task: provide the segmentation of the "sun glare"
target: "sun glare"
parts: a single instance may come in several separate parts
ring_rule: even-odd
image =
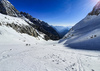
[[[95,3],[97,3],[99,1],[100,1],[100,0],[90,0]]]

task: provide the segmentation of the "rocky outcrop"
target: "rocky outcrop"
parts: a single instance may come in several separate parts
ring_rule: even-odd
[[[21,17],[21,15],[19,11],[7,0],[0,0],[0,13],[5,14],[10,16]]]
[[[99,15],[100,13],[100,0],[94,7],[92,11],[93,12],[91,12],[87,15]]]
[[[47,40],[49,38],[53,40],[59,40],[60,38],[59,34],[55,31],[57,30],[53,30],[55,29],[53,28],[49,25],[47,25],[49,24],[45,22],[38,19],[34,18],[30,15],[29,14],[24,12],[20,12],[21,15],[28,19],[33,23],[35,24],[30,24],[30,25],[39,31],[44,33],[45,34],[47,35],[45,36]]]
[[[8,26],[12,28],[18,32],[23,33],[25,33],[32,36],[36,37],[40,36],[39,35],[34,28],[28,25],[18,25],[13,23],[11,24],[7,23],[6,26]]]

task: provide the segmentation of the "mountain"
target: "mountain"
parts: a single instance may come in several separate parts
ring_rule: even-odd
[[[40,32],[37,28],[36,23],[33,23],[30,19],[25,17],[24,15],[20,14],[21,15],[22,15],[21,17],[15,16],[17,15],[10,16],[10,14],[4,14],[0,13],[0,71],[100,71],[100,51],[91,51],[83,50],[71,49],[68,47],[66,47],[62,44],[64,43],[58,44],[58,41],[54,41],[52,40],[44,41],[48,39],[49,39],[47,35],[42,32]],[[91,19],[94,19],[94,20],[94,24],[95,22],[99,21],[100,17],[99,15],[93,16],[92,15],[88,17],[92,18],[90,19],[88,18],[86,18],[85,22],[90,20],[92,24],[93,22]],[[41,24],[49,27],[49,26],[47,23],[40,23],[44,21],[41,21],[35,18],[36,22],[38,22],[40,21],[39,25]],[[94,32],[99,30],[99,24],[98,22],[98,25],[95,27],[95,25],[90,26],[93,28],[93,27],[96,28],[97,26],[98,28],[98,29],[91,33],[97,34]],[[95,37],[99,37],[99,33],[98,31],[98,36],[95,35]],[[84,28],[87,30],[88,29],[89,31],[89,28],[88,27]],[[45,29],[44,28],[42,25],[41,28]],[[83,33],[82,29],[80,29],[82,33]],[[97,43],[100,41],[94,41]],[[98,19],[96,21],[95,17],[96,18]],[[95,40],[93,37],[91,38]],[[91,43],[92,45],[95,43]],[[76,28],[78,28],[77,25]],[[58,28],[61,29],[61,27]],[[65,38],[64,40],[66,41]],[[88,24],[87,22],[86,24]],[[72,32],[74,32],[73,30]],[[97,40],[99,40],[98,38]],[[80,45],[82,45],[81,43]],[[50,30],[51,32],[51,29]],[[77,37],[77,34],[76,35]],[[70,37],[69,38],[70,40]]]
[[[59,40],[60,38],[59,34],[57,33],[55,29],[54,29],[47,23],[38,19],[34,18],[30,15],[29,14],[24,12],[20,12],[7,0],[0,0],[0,13],[11,16],[20,18],[21,19],[26,20],[24,21],[28,23],[26,24],[28,24],[37,30],[39,31],[37,32],[40,32],[45,35],[44,36],[43,38],[47,40],[51,39],[52,40]],[[27,20],[28,20],[28,21],[27,22]]]
[[[92,11],[93,12],[91,12],[87,15],[99,15],[100,13],[100,0],[94,7]]]
[[[93,9],[93,11],[89,13],[86,17],[74,26],[72,27],[70,31],[66,34],[60,42],[63,42],[64,40],[64,45],[75,49],[79,49],[94,50],[100,50],[100,43],[99,45],[100,39],[100,32],[99,34],[100,28],[100,11],[99,13],[100,7],[100,0],[95,6]]]
[[[21,15],[19,11],[7,0],[0,0],[0,13],[8,15],[17,17],[21,17]]]
[[[71,27],[59,26],[52,26],[57,32],[60,36],[62,39],[65,35],[66,34],[67,34]]]
[[[3,27],[13,28],[12,29],[19,33],[23,33],[27,34],[31,36],[38,37],[39,35],[36,29],[35,29],[22,19],[17,17],[14,17],[6,15],[0,14],[0,25],[3,29]],[[26,20],[30,22],[28,19]],[[6,28],[4,28],[4,29],[5,29]],[[8,31],[8,30],[7,29],[7,31]],[[9,31],[10,31],[10,30],[9,29]]]
[[[38,19],[34,18],[29,14],[24,12],[20,12],[21,15],[28,19],[33,23],[35,24],[30,24],[31,26],[35,28],[39,31],[44,33],[44,35],[45,33],[47,37],[53,40],[59,40],[60,38],[60,37],[56,30],[53,28],[47,23]]]
[[[64,47],[62,43],[60,44],[58,44],[58,41],[54,41],[50,40],[48,42],[43,39],[38,35],[41,35],[38,31],[25,22],[26,21],[17,17],[8,16],[6,15],[0,14],[0,71],[100,71],[100,51],[98,52],[90,51],[86,51],[70,49],[68,47]],[[27,34],[27,33],[31,33],[31,36]],[[33,37],[34,36],[36,37]]]

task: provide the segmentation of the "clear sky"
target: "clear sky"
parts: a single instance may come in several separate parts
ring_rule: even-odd
[[[30,14],[34,17],[44,21],[50,24],[55,25],[63,25],[70,26],[75,24],[81,20],[92,10],[94,6],[99,0],[9,0],[17,9],[17,10],[29,13]]]

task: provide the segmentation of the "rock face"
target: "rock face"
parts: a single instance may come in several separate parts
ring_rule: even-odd
[[[21,15],[19,11],[7,0],[0,0],[0,13],[8,15],[17,17],[21,17]]]
[[[89,15],[99,15],[100,13],[100,0],[94,7],[92,11],[92,12],[89,13]]]
[[[18,32],[23,33],[25,33],[31,36],[38,37],[39,35],[33,27],[26,25],[18,25],[13,23],[11,24],[7,23],[6,26],[8,26],[12,28]]]
[[[59,40],[60,38],[60,37],[56,30],[53,29],[55,28],[53,28],[49,25],[47,25],[49,24],[45,22],[38,19],[34,18],[30,15],[29,14],[24,12],[20,12],[21,15],[28,19],[33,23],[35,23],[30,25],[32,26],[38,30],[39,31],[44,33],[44,35],[45,33],[47,38],[47,35],[50,39],[55,40]],[[35,25],[34,26],[34,24],[35,24]]]

